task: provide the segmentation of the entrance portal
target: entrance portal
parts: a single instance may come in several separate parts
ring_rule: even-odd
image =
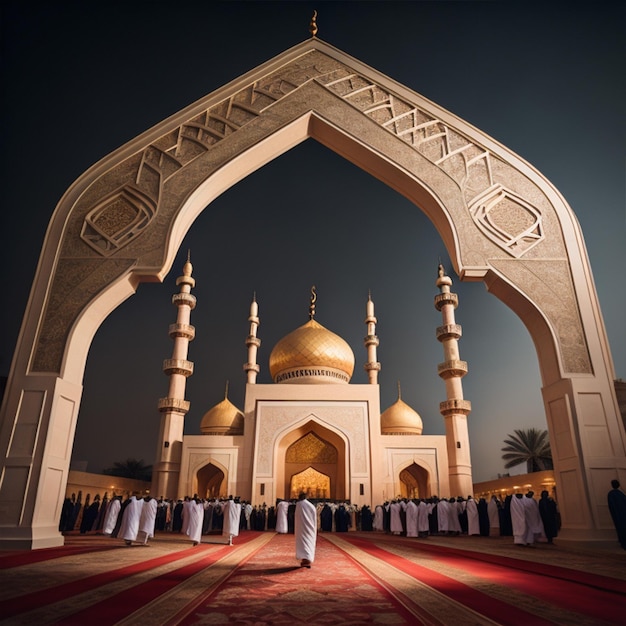
[[[613,363],[580,227],[569,206],[551,183],[521,158],[473,126],[343,52],[313,37],[202,99],[129,142],[94,165],[67,190],[56,209],[49,226],[12,365],[0,415],[0,549],[47,547],[64,544],[58,529],[80,403],[85,362],[94,334],[110,312],[135,292],[140,282],[163,280],[194,220],[219,194],[301,141],[313,138],[406,197],[428,216],[438,231],[460,279],[480,281],[521,318],[533,339],[540,364],[542,391],[558,486],[563,539],[615,539],[606,504],[607,486],[615,476],[626,475],[626,435],[615,395]],[[344,449],[336,446],[338,455],[335,498],[345,498],[349,472]],[[282,477],[277,486],[288,491],[291,482]]]
[[[309,432],[289,446],[285,455],[285,493],[291,498],[296,498],[301,491],[313,498],[337,498],[338,454],[337,448],[311,430]]]
[[[203,498],[211,499],[228,496],[225,492],[226,482],[224,472],[213,464],[208,464],[198,470],[197,475],[198,495]]]

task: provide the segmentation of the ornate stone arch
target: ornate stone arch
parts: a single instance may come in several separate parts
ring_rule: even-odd
[[[78,179],[63,196],[50,222],[19,339],[2,407],[0,438],[3,468],[0,486],[0,541],[6,548],[32,548],[63,544],[56,526],[65,489],[87,351],[101,321],[144,281],[161,281],[171,267],[177,249],[196,216],[221,192],[302,140],[314,138],[409,198],[427,214],[439,232],[461,279],[480,281],[519,315],[533,337],[539,360],[547,419],[554,455],[565,537],[611,537],[612,529],[603,499],[609,482],[616,474],[626,478],[625,436],[613,387],[613,365],[581,232],[574,215],[557,190],[531,166],[479,130],[403,86],[314,37],[289,50],[169,118],[101,160]]]

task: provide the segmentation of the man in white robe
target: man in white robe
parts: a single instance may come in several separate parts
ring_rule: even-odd
[[[406,506],[405,501],[392,500],[390,507],[390,530],[392,534],[397,535],[401,535],[404,530],[402,523],[401,512],[405,510]]]
[[[414,500],[409,500],[406,506],[406,537],[418,537],[418,506]]]
[[[537,500],[534,497],[534,492],[529,491],[524,498],[524,503],[526,507],[526,515],[528,530],[529,543],[533,543],[541,541],[546,541],[543,524],[541,517]]]
[[[533,540],[533,533],[529,531],[527,516],[527,507],[525,503],[523,494],[514,494],[510,503],[511,518],[514,541],[514,545],[530,545]]]
[[[438,534],[447,534],[449,531],[450,509],[451,505],[447,499],[443,498],[437,502],[437,512]],[[456,515],[456,509],[455,512]]]
[[[490,529],[490,536],[500,536],[500,524],[499,513],[498,500],[496,496],[493,494],[488,504],[488,513]]]
[[[156,499],[149,497],[144,499],[144,502],[142,507],[137,537],[137,541],[145,545],[148,543],[148,539],[154,537],[157,510],[158,508],[158,504]]]
[[[418,536],[428,536],[430,528],[429,525],[429,515],[432,509],[433,505],[432,503],[427,503],[423,500],[420,500],[418,504],[417,511],[417,518]]]
[[[475,535],[480,535],[480,527],[479,520],[478,507],[475,499],[469,496],[465,504],[467,514],[468,528],[468,536]]]
[[[222,536],[227,537],[231,546],[233,537],[237,537],[239,533],[241,513],[241,504],[233,500],[232,496],[224,503],[223,510],[223,521]]]
[[[102,531],[106,535],[111,535],[116,525],[121,508],[121,497],[114,497],[107,505]]]
[[[131,495],[127,503],[124,503],[124,509],[122,515],[122,519],[118,537],[122,538],[128,545],[137,540],[142,509],[144,503],[143,499],[135,497],[137,495]]]
[[[275,529],[277,533],[284,534],[288,533],[288,518],[287,514],[288,512],[289,502],[285,500],[281,500],[277,503],[276,510],[276,524]]]
[[[301,493],[295,509],[295,522],[294,526],[296,550],[296,559],[300,561],[300,566],[310,568],[315,559],[315,555],[317,532],[317,521],[316,508],[311,502],[307,500],[305,494]]]
[[[199,498],[195,498],[189,500],[184,510],[187,522],[185,534],[189,536],[194,546],[198,545],[201,541],[205,507],[203,502]]]
[[[382,505],[379,504],[375,506],[374,515],[373,527],[375,531],[382,532],[384,531],[384,511]]]

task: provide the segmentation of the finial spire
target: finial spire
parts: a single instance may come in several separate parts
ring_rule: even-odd
[[[317,299],[316,289],[317,288],[313,285],[311,289],[311,295],[309,309],[309,320],[313,320],[315,313],[315,303]]]
[[[401,400],[401,385],[399,379],[397,382],[398,396],[398,400]]]
[[[227,399],[228,397],[229,384],[229,380],[226,380],[225,389],[224,399]]]
[[[312,37],[315,37],[318,31],[317,22],[317,12],[315,9],[309,25],[309,30],[311,34]]]

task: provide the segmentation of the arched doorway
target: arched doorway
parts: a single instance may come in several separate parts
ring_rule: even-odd
[[[563,525],[562,538],[611,538],[613,533],[603,498],[609,479],[626,471],[626,438],[613,386],[614,370],[580,228],[571,210],[556,189],[527,163],[480,131],[380,73],[313,37],[168,119],[97,163],[69,188],[56,209],[47,234],[2,404],[1,423],[0,543],[7,548],[47,547],[64,543],[57,529],[79,409],[86,355],[95,332],[109,312],[134,293],[139,283],[164,279],[181,242],[196,216],[221,192],[299,142],[313,138],[387,184],[420,207],[436,227],[462,280],[480,281],[519,316],[530,332],[539,358],[547,422],[553,449]]]
[[[197,470],[197,481],[198,495],[202,498],[212,499],[222,497],[226,497],[226,478],[224,472],[220,468],[210,463]]]
[[[346,480],[346,445],[339,435],[313,419],[306,422],[286,433],[277,444],[276,455],[277,497],[285,499],[297,497],[302,489],[314,498],[344,499],[348,498]]]
[[[335,499],[338,471],[338,451],[333,445],[321,438],[314,431],[310,431],[288,447],[285,454],[285,477],[288,482],[285,486],[285,491],[290,498],[295,498],[302,492],[312,498]]]
[[[400,494],[402,498],[426,498],[431,496],[429,485],[429,478],[426,470],[415,463],[413,463],[400,471],[399,476]]]

